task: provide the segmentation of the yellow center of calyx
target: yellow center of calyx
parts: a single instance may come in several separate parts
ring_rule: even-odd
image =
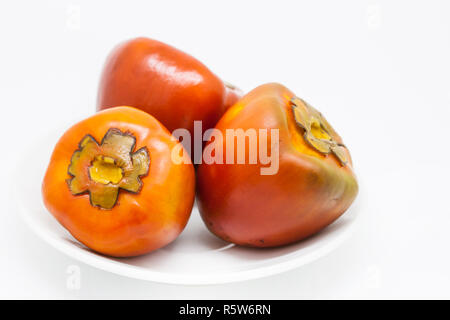
[[[123,172],[122,168],[116,165],[116,161],[113,158],[104,156],[99,156],[101,157],[96,157],[92,164],[89,168],[89,172],[90,178],[94,181],[98,183],[104,184],[106,185],[110,183],[115,184],[119,183],[123,177]]]
[[[319,120],[314,118],[313,117],[311,124],[311,134],[316,138],[326,140],[332,140],[332,139],[328,133],[324,130]]]

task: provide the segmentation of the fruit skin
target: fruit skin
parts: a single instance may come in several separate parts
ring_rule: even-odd
[[[195,175],[193,166],[187,155],[184,164],[174,164],[171,160],[171,149],[179,143],[160,122],[146,113],[131,107],[118,107],[103,111],[76,124],[64,133],[56,145],[42,184],[42,193],[45,206],[52,214],[76,239],[97,252],[116,257],[126,257],[144,254],[166,245],[172,241],[181,233],[189,218],[195,195]],[[88,194],[72,195],[66,181],[69,177],[68,168],[73,152],[77,149],[80,141],[86,134],[90,134],[99,142],[111,127],[130,132],[136,137],[135,151],[146,146],[150,157],[149,173],[141,178],[144,187],[136,194],[124,191],[120,191],[117,203],[110,211],[91,206]]]
[[[296,127],[290,101],[295,95],[281,84],[271,83],[258,87],[246,95],[225,113],[216,126],[225,137],[225,129],[279,128],[279,172],[273,175],[260,175],[261,164],[225,164],[210,164],[202,163],[197,170],[197,196],[200,213],[208,229],[220,238],[243,246],[262,247],[270,247],[288,244],[310,236],[327,226],[343,214],[356,197],[358,190],[357,181],[352,169],[350,154],[345,150],[349,162],[347,166],[342,166],[336,157],[330,154],[325,155],[318,152],[305,142],[302,130]],[[337,142],[342,143],[341,139],[335,132],[333,137]],[[224,139],[224,155],[229,147]]]
[[[161,42],[146,38],[136,38],[121,44],[115,48],[107,59],[102,75],[98,92],[97,111],[120,105],[126,105],[138,108],[154,116],[170,131],[180,128],[186,128],[193,136],[194,120],[202,120],[203,131],[215,126],[224,112],[240,98],[242,94],[239,89],[226,85],[203,64],[191,56],[175,48]]]

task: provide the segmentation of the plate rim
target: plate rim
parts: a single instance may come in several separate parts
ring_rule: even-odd
[[[191,275],[181,275],[173,273],[166,273],[127,264],[84,250],[68,242],[53,239],[51,235],[32,223],[32,220],[27,213],[27,209],[22,206],[16,199],[18,205],[21,218],[30,229],[40,238],[49,245],[65,255],[82,262],[92,267],[130,278],[160,283],[183,285],[213,285],[238,282],[257,279],[283,273],[308,264],[326,256],[348,239],[352,234],[359,219],[356,213],[346,231],[341,233],[334,240],[324,244],[316,250],[307,253],[272,265],[256,267],[250,270],[238,271],[230,273],[225,273],[219,277],[212,275],[203,275],[199,274]]]

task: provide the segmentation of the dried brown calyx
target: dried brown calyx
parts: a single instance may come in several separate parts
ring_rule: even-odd
[[[304,131],[304,138],[311,147],[323,154],[333,153],[344,167],[348,162],[348,161],[345,151],[346,147],[342,144],[334,140],[333,136],[336,135],[335,131],[322,115],[322,114],[303,100],[297,97],[291,98],[291,100],[295,121]]]
[[[139,193],[142,187],[142,182],[140,177],[147,175],[149,168],[150,160],[147,148],[145,147],[133,152],[136,142],[136,138],[130,133],[124,133],[118,129],[112,128],[107,131],[100,144],[90,135],[86,135],[79,143],[79,148],[73,153],[70,164],[68,168],[68,172],[72,177],[67,182],[70,190],[73,195],[79,195],[89,193],[91,205],[105,209],[111,209],[116,205],[120,189],[133,193]]]

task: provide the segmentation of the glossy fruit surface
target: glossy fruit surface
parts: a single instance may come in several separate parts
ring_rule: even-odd
[[[172,149],[180,144],[158,120],[142,111],[129,107],[116,107],[98,113],[76,124],[66,131],[55,146],[42,186],[42,193],[45,206],[62,225],[77,239],[88,247],[100,253],[118,257],[123,257],[140,255],[162,247],[175,239],[186,225],[193,205],[195,189],[195,178],[193,166],[185,152],[183,163],[175,164],[171,158]]]
[[[107,59],[101,79],[98,93],[97,110],[123,105],[136,107],[152,115],[157,119],[171,132],[179,128],[188,129],[193,136],[195,120],[202,121],[203,131],[214,126],[228,107],[234,104],[241,96],[240,90],[224,83],[203,64],[191,56],[175,48],[161,42],[146,38],[137,38],[121,44],[115,48]]]
[[[259,158],[256,164],[251,164],[248,158],[252,155],[248,143],[245,151],[246,163],[236,164],[203,163],[198,167],[197,178],[198,204],[203,219],[209,230],[224,240],[245,246],[266,247],[283,245],[306,238],[327,226],[345,212],[357,195],[358,187],[349,152],[339,136],[325,119],[322,114],[280,84],[273,83],[260,86],[246,95],[226,112],[216,126],[225,138],[227,130],[241,129],[245,132],[252,129],[279,132],[276,141],[269,132],[267,143],[258,145],[255,149],[259,155],[263,146],[274,152],[278,149],[278,170],[267,174],[262,174],[261,168],[268,167]],[[233,141],[225,139],[208,142],[203,157],[207,158],[205,152],[216,147],[225,155],[231,154],[238,161],[238,149]],[[218,145],[221,140],[224,146]]]

